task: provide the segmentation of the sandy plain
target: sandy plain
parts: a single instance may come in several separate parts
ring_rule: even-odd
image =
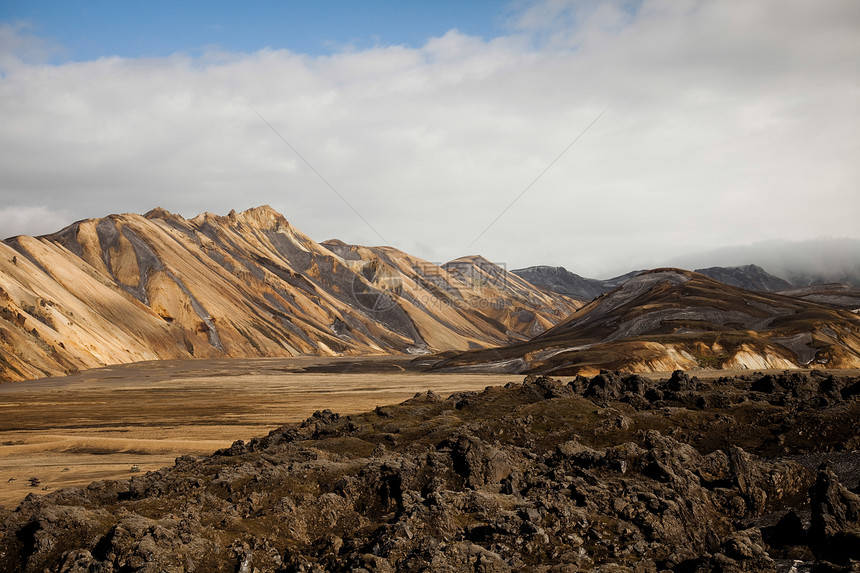
[[[172,464],[179,455],[207,455],[236,441],[263,435],[286,423],[304,420],[316,410],[328,409],[343,414],[365,412],[377,406],[397,403],[412,397],[417,392],[432,390],[445,398],[451,393],[522,381],[523,374],[421,373],[410,365],[411,357],[365,357],[356,359],[303,357],[297,358],[183,360],[146,362],[93,369],[76,375],[0,385],[0,505],[14,507],[29,493],[42,494],[65,487],[85,486],[96,480],[130,478],[135,465],[143,473]],[[696,370],[700,378],[711,378],[740,372]],[[647,377],[667,377],[670,373],[650,373]],[[833,371],[845,375],[858,375],[858,371]],[[31,486],[29,478],[38,478],[38,486]]]
[[[432,390],[444,397],[461,390],[481,390],[487,386],[522,380],[522,376],[507,374],[424,374],[408,369],[409,359],[375,358],[352,360],[309,358],[196,360],[148,362],[97,369],[66,377],[0,384],[0,505],[14,506],[29,493],[41,494],[65,487],[85,486],[95,480],[131,478],[133,465],[144,472],[170,465],[180,455],[206,455],[237,440],[263,435],[285,423],[303,420],[317,410],[328,409],[342,414],[357,413],[410,398],[418,391]],[[30,477],[40,480],[37,486],[30,485]]]

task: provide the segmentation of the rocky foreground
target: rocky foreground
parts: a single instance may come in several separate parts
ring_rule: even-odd
[[[97,482],[84,489],[62,490],[43,497],[31,495],[14,511],[0,511],[0,572],[255,571],[633,571],[637,572],[786,571],[860,571],[860,378],[840,378],[824,373],[744,376],[705,382],[678,372],[664,382],[606,372],[592,378],[578,377],[569,383],[541,377],[443,399],[431,393],[365,414],[342,417],[328,411],[201,459],[178,458],[174,467],[137,476],[126,482]]]

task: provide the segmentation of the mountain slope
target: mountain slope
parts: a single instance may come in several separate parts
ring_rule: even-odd
[[[582,300],[590,300],[619,285],[610,286],[604,281],[596,279],[586,278],[569,271],[563,267],[558,267],[539,265],[520,269],[516,269],[511,272],[535,285],[548,290],[570,296]]]
[[[238,357],[422,352],[494,346],[536,334],[536,325],[481,312],[480,296],[492,296],[504,305],[517,305],[508,292],[478,292],[468,284],[458,283],[454,291],[471,305],[422,304],[415,283],[423,280],[414,269],[435,267],[434,274],[447,275],[445,271],[389,247],[366,251],[364,258],[345,258],[302,234],[270,207],[265,206],[222,217],[206,213],[188,220],[158,208],[142,216],[128,213],[78,222],[55,234],[42,237],[16,237],[0,244],[0,380],[21,380],[110,364],[156,359],[221,356]],[[571,313],[580,304],[566,297],[540,294],[550,306],[545,310],[537,301],[530,308],[543,329]]]
[[[860,288],[843,283],[831,283],[827,284],[820,284],[806,287],[794,288],[779,292],[783,295],[843,308],[850,310],[856,314],[860,314]]]
[[[792,288],[791,283],[768,273],[759,266],[751,264],[737,267],[713,267],[695,270],[695,272],[707,276],[725,284],[759,292],[777,292]]]
[[[575,308],[581,307],[580,299],[536,288],[533,284],[480,256],[465,256],[443,264],[442,268],[462,282],[471,286],[478,294],[477,301],[485,301],[482,311],[492,316],[503,323],[518,326],[517,332],[527,334],[527,338],[541,333],[554,324],[557,316],[565,318],[571,314],[571,298],[575,301]],[[508,304],[495,293],[508,293],[509,297],[520,303],[515,305]],[[545,308],[543,313],[537,311]]]
[[[637,276],[618,288],[581,308],[567,320],[529,341],[495,349],[448,356],[434,364],[434,368],[454,368],[541,372],[564,374],[593,373],[605,368],[633,371],[667,371],[702,367],[723,368],[790,368],[807,367],[860,368],[860,316],[826,305],[777,295],[753,292],[726,285],[699,274],[675,269],[657,269]]]
[[[327,241],[322,244],[359,270],[363,276],[381,288],[382,283],[398,293],[398,302],[416,324],[426,325],[420,330],[433,348],[452,347],[449,333],[462,331],[477,339],[491,332],[501,332],[498,338],[508,340],[526,340],[565,319],[583,304],[579,301],[556,293],[546,293],[482,258],[480,276],[478,271],[464,272],[457,260],[438,266],[390,247],[365,247],[346,244],[340,241]],[[492,276],[494,280],[484,280]]]

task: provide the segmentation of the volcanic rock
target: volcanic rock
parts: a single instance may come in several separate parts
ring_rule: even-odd
[[[764,383],[762,375],[699,382],[676,373],[671,379],[645,382],[633,376],[607,372],[591,379],[580,377],[568,382],[536,376],[479,392],[457,393],[445,399],[428,393],[360,415],[339,416],[328,410],[203,458],[179,457],[174,466],[119,482],[97,482],[85,489],[65,489],[42,496],[30,494],[15,511],[0,511],[0,572],[83,571],[518,571],[788,571],[790,566],[844,572],[858,567],[860,497],[841,484],[859,458],[851,445],[860,432],[860,398],[855,394],[823,401],[807,390],[819,387],[822,377],[787,373]],[[854,387],[859,379],[834,377],[828,384],[837,389]],[[832,460],[815,472],[813,460]],[[707,409],[694,406],[702,401],[715,405]],[[642,395],[662,396],[653,402]]]

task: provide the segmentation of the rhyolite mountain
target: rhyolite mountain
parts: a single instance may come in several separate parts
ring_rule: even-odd
[[[581,303],[569,297],[539,289],[521,280],[477,285],[438,266],[389,247],[355,247],[334,240],[321,245],[300,232],[272,208],[265,206],[223,216],[205,213],[188,220],[159,208],[142,215],[124,214],[80,221],[54,234],[38,237],[19,236],[0,242],[0,381],[13,381],[67,373],[108,364],[180,358],[409,353],[489,347],[530,338],[570,315]]]
[[[642,273],[579,309],[567,320],[526,342],[514,343],[500,348],[439,356],[426,360],[435,369],[548,373],[570,375],[596,373],[604,369],[642,372],[697,368],[743,369],[787,368],[860,368],[860,315],[825,303],[768,293],[755,292],[727,285],[698,273],[676,269],[659,269]]]

